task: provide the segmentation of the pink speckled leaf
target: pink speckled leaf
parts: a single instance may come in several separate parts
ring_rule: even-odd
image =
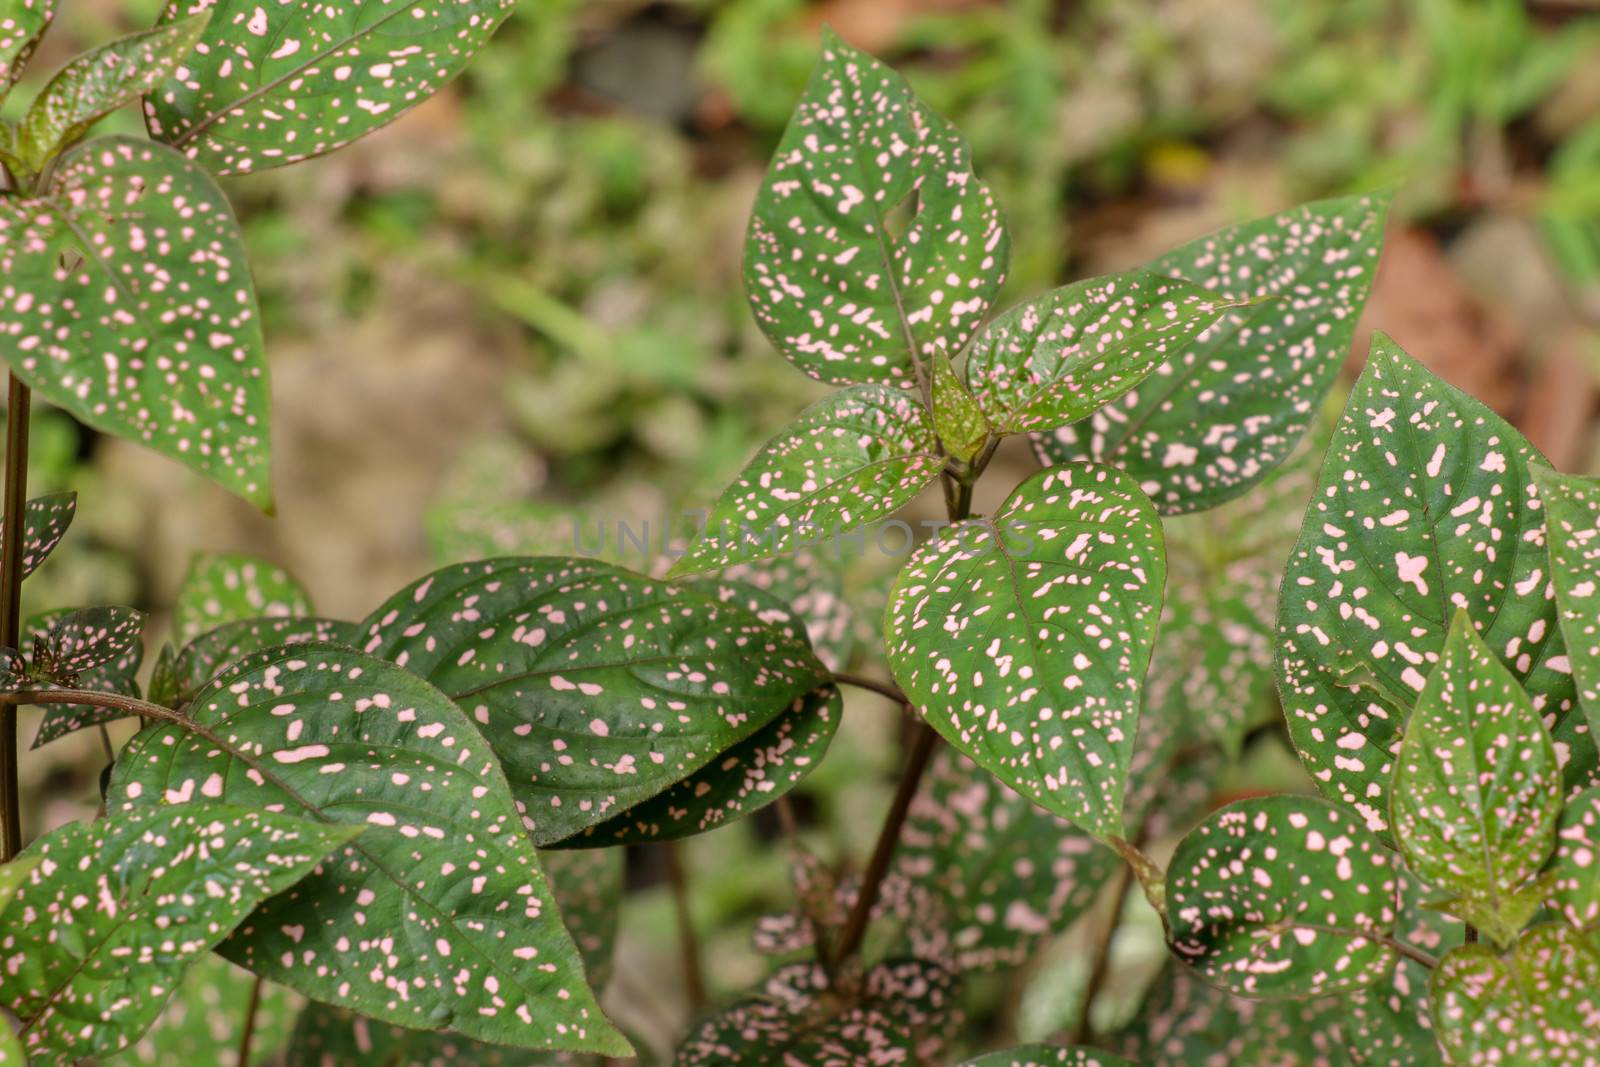
[[[551,845],[621,817],[704,768],[796,707],[795,703],[829,679],[827,673],[785,611],[772,621],[719,598],[714,588],[662,582],[602,562],[556,557],[527,557],[445,567],[394,595],[360,625],[362,649],[393,661],[443,689],[479,726],[508,775],[525,823],[537,845]],[[605,844],[608,837],[573,843]]]
[[[861,385],[835,393],[807,409],[792,425],[762,447],[710,511],[701,535],[669,572],[673,577],[783,554],[814,545],[830,543],[841,533],[888,515],[909,501],[938,476],[945,463],[928,411],[906,391],[883,385]]]
[[[81,675],[123,658],[140,642],[145,615],[135,609],[111,605],[69,610],[29,623],[32,636],[31,666],[36,677],[44,681],[68,687],[76,686]]]
[[[623,848],[541,851],[540,862],[553,892],[564,923],[580,952],[588,984],[598,993],[606,987],[612,975],[614,948],[618,931],[621,900],[624,890],[626,853]]]
[[[951,364],[941,344],[932,353],[931,405],[934,425],[939,441],[950,455],[961,461],[971,461],[979,452],[990,435],[991,428],[981,406]]]
[[[171,0],[161,17],[164,25],[188,13],[211,12],[211,23],[189,61],[176,76],[145,97],[146,122],[152,137],[171,144],[215,173],[236,174],[297,162],[339,148],[391,122],[433,94],[458,73],[512,10],[511,0],[277,0]]]
[[[24,514],[24,536],[22,548],[22,574],[24,579],[40,566],[64,537],[75,515],[76,492],[61,492],[30,499],[26,502]],[[0,521],[0,536],[3,536],[4,523]]]
[[[1345,809],[1314,796],[1277,796],[1239,801],[1215,812],[1181,841],[1169,867],[1166,890],[1171,948],[1209,981],[1239,995],[1307,997],[1361,989],[1383,978],[1398,955],[1387,943],[1396,925],[1400,876],[1389,851]]]
[[[1082,1046],[1069,1047],[1039,1044],[986,1053],[962,1062],[958,1067],[1137,1067],[1133,1063],[1115,1054],[1099,1049]]]
[[[957,354],[975,330],[1005,278],[1009,244],[992,192],[972,174],[969,149],[959,133],[920,103],[898,74],[824,29],[823,52],[777,150],[754,207],[745,246],[744,279],[753,315],[774,346],[809,376],[831,383],[869,382],[911,384],[935,347]],[[914,197],[916,210],[905,233],[894,233],[887,219],[898,205]]]
[[[285,570],[268,561],[248,554],[203,552],[194,555],[174,605],[174,631],[179,642],[191,642],[225,624],[249,620],[308,616],[312,609],[309,595],[299,581]]]
[[[1044,470],[1021,483],[993,516],[960,523],[917,549],[896,580],[885,619],[886,651],[895,679],[925,719],[959,750],[1030,800],[1100,837],[1123,836],[1123,795],[1138,726],[1142,682],[1156,635],[1165,573],[1163,540],[1157,511],[1128,476],[1108,466],[1073,464]]]
[[[994,430],[1002,435],[1048,430],[1086,417],[1135,386],[1192,343],[1219,318],[1229,304],[1214,293],[1183,280],[1155,272],[1133,271],[1074,283],[1006,311],[984,327],[973,341],[966,369],[967,381]]]
[[[310,1003],[300,1012],[284,1061],[284,1067],[455,1067],[597,1067],[604,1062],[577,1054],[513,1048],[474,1041],[455,1034],[414,1030],[361,1016],[330,1005]]]
[[[191,723],[153,723],[132,740],[116,762],[108,793],[108,811],[218,800],[254,808],[281,809],[337,824],[366,827],[363,835],[296,887],[265,902],[218,951],[257,973],[317,999],[419,1029],[452,1030],[475,1038],[519,1046],[629,1054],[629,1047],[596,1006],[531,844],[522,830],[509,788],[485,741],[456,706],[425,682],[389,663],[336,646],[303,644],[251,655],[197,696],[190,706]]]
[[[1227,302],[1274,298],[1233,311],[1139,385],[1083,422],[1034,438],[1043,462],[1092,459],[1126,468],[1166,515],[1204,509],[1242,493],[1290,455],[1344,362],[1358,318],[1374,278],[1388,207],[1387,194],[1320,201],[1218,231],[1155,260],[1149,269],[1196,283]]]
[[[758,589],[774,597],[794,619],[804,625],[805,635],[821,661],[832,671],[845,669],[859,644],[862,626],[853,602],[860,592],[860,582],[852,582],[841,557],[825,549],[799,551],[774,558],[735,566],[722,571],[721,577],[729,582]],[[852,598],[846,596],[846,584],[851,585]]]
[[[78,141],[104,116],[130,103],[174,74],[202,34],[208,18],[204,14],[133,34],[76,57],[58,71],[35,98],[16,129],[17,150],[36,173],[49,160]]]
[[[1428,993],[1430,970],[1417,960],[1399,957],[1386,977],[1366,988],[1338,998],[1344,1043],[1351,1061],[1363,1067],[1442,1067],[1445,1061],[1434,1035]],[[1465,925],[1425,905],[1426,892],[1414,877],[1402,877],[1401,909],[1397,937],[1436,958],[1464,941]]]
[[[219,672],[242,657],[265,649],[314,641],[354,645],[358,633],[356,624],[312,616],[297,615],[290,617],[252,618],[225,623],[196,637],[178,653],[172,665],[173,701],[178,704],[186,703]],[[151,699],[155,698],[153,681]]]
[[[256,982],[255,976],[212,952],[198,959],[188,970],[160,1016],[136,1043],[114,1056],[97,1060],[97,1067],[239,1067],[238,1050]],[[302,998],[274,983],[261,983],[253,1014],[253,1034],[248,1067],[277,1067]]]
[[[11,368],[38,393],[96,429],[148,445],[198,471],[263,508],[270,508],[267,376],[258,310],[239,228],[222,193],[202,170],[162,145],[115,136],[85,143],[61,156],[48,187],[39,197],[0,197],[0,327]]]
[[[1340,420],[1283,580],[1278,621],[1276,671],[1288,728],[1303,762],[1324,794],[1347,805],[1378,832],[1388,829],[1390,779],[1405,723],[1444,645],[1453,615],[1464,609],[1489,649],[1504,662],[1550,728],[1569,786],[1581,787],[1595,771],[1595,743],[1577,703],[1559,628],[1545,548],[1544,516],[1528,467],[1539,455],[1521,434],[1486,407],[1435,377],[1380,334]]]
[[[1590,939],[1560,923],[1540,925],[1528,931],[1504,958],[1483,943],[1465,945],[1448,954],[1429,981],[1435,1030],[1452,1063],[1464,1067],[1484,1065],[1594,1065],[1597,1022],[1600,1018],[1600,952]]]
[[[91,825],[70,824],[33,843],[25,854],[39,861],[0,918],[0,950],[8,962],[0,1000],[20,1021],[20,1036],[34,1064],[70,1063],[126,1047],[157,1017],[187,966],[230,933],[260,901],[293,885],[361,830],[218,804],[175,809],[151,809],[114,814]]]
[[[8,0],[3,14],[0,14],[0,99],[3,99],[22,73],[55,15],[57,6],[56,0]]]
[[[1600,480],[1560,474],[1536,463],[1531,470],[1547,515],[1549,555],[1561,630],[1580,700],[1592,731],[1600,730]]]
[[[1502,947],[1510,943],[1545,898],[1546,890],[1531,884],[1552,851],[1555,825],[1562,808],[1562,780],[1549,734],[1517,681],[1484,644],[1463,611],[1457,612],[1437,665],[1418,699],[1399,751],[1390,795],[1393,832],[1411,871],[1436,889],[1452,894],[1445,910],[1475,925]]]
[[[1600,930],[1600,787],[1593,787],[1569,799],[1557,827],[1555,854],[1550,867],[1553,893],[1552,904],[1574,927]]]
[[[821,965],[801,962],[780,968],[758,990],[700,1023],[677,1049],[672,1067],[856,1067],[933,1062],[949,1030],[959,1019],[954,999],[956,988],[953,976],[930,962],[915,960],[891,960],[869,970],[859,996],[847,997],[832,989]]]
[[[59,685],[138,697],[139,687],[136,676],[143,661],[144,646],[140,636],[144,616],[128,608],[91,608],[82,611],[54,611],[28,619],[23,629],[34,636],[34,678],[26,684],[45,690]],[[102,706],[53,704],[46,706],[32,745],[33,749],[78,730],[128,717],[127,711]],[[68,647],[84,635],[87,629],[110,627],[118,630],[109,647],[90,654],[90,660],[115,649],[114,654],[91,666],[83,666],[89,659],[79,660],[77,669],[53,677],[39,672],[40,636],[45,637],[46,660],[61,663]]]

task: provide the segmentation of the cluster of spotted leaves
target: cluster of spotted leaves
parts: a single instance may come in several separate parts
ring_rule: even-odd
[[[1278,681],[1290,733],[1325,798],[1294,796],[1245,800],[1214,813],[1179,844],[1166,883],[1170,945],[1209,982],[1244,997],[1340,998],[1353,1056],[1388,1056],[1387,1063],[1589,1063],[1593,1022],[1599,1017],[1600,799],[1592,730],[1600,497],[1592,480],[1554,474],[1519,433],[1487,409],[1429,374],[1381,335],[1334,436],[1283,583],[1278,623]],[[1468,926],[1482,939],[1460,944]]]
[[[155,26],[72,58],[49,79],[16,124],[0,123],[0,161],[12,178],[0,196],[0,313],[11,369],[42,396],[97,429],[146,444],[270,511],[268,385],[260,316],[238,225],[213,177],[297,162],[330,151],[385,125],[438,90],[489,39],[511,8],[509,0],[317,0],[263,5],[250,0],[172,0]],[[54,0],[18,0],[0,18],[0,98],[13,86],[55,14]],[[115,137],[85,140],[105,115],[141,100],[152,141]]]

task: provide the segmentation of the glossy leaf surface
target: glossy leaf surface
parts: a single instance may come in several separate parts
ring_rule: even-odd
[[[1600,730],[1600,481],[1558,474],[1536,464],[1532,469],[1547,516],[1549,555],[1561,630],[1578,694],[1592,731]]]
[[[186,645],[173,662],[174,699],[186,703],[226,665],[252,653],[276,647],[312,642],[354,645],[358,629],[354,623],[302,615],[293,617],[249,618],[225,623],[201,634]]]

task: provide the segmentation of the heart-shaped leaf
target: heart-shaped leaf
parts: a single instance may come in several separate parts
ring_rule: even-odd
[[[62,492],[30,499],[25,503],[24,520],[24,538],[22,548],[22,575],[25,579],[47,558],[65,535],[75,514],[76,492]],[[0,536],[3,536],[4,523],[0,521]]]
[[[1142,1067],[1245,1067],[1342,1067],[1349,1062],[1349,1043],[1343,1039],[1339,1024],[1339,998],[1329,997],[1310,1000],[1259,1000],[1236,997],[1198,979],[1189,968],[1170,964],[1161,972],[1137,1014],[1112,1045]]]
[[[142,626],[143,616],[126,608],[86,609],[94,613],[105,611],[114,614],[103,617],[130,629],[124,629],[114,642],[117,652],[114,657],[78,673],[70,687],[137,697],[140,693],[136,677],[143,660],[144,644],[138,637],[138,627]],[[36,748],[78,730],[128,717],[129,713],[121,709],[87,704],[51,704],[46,706],[32,745]],[[24,628],[31,634],[48,634],[76,613],[69,611],[57,611],[30,618]],[[30,681],[29,686],[44,689],[52,688],[54,683]]]
[[[960,353],[1005,279],[1009,242],[992,192],[972,174],[969,149],[958,131],[923,106],[898,74],[824,29],[822,55],[791,118],[756,200],[745,243],[744,280],[753,315],[772,344],[807,375],[836,385],[854,382],[909,383],[920,377],[916,369],[937,350]],[[893,232],[890,212],[914,196],[916,211],[904,233]]]
[[[1076,282],[1004,312],[984,327],[974,339],[966,368],[967,382],[996,433],[1011,434],[1048,430],[1086,417],[1135,386],[1192,343],[1216,321],[1228,305],[1214,293],[1164,273],[1134,271]]]
[[[1595,766],[1595,745],[1575,701],[1543,551],[1544,519],[1527,465],[1539,455],[1519,433],[1482,404],[1437,379],[1380,334],[1340,421],[1284,577],[1278,619],[1278,682],[1288,727],[1303,762],[1324,794],[1351,807],[1375,830],[1387,829],[1392,767],[1409,712],[1440,653],[1453,616],[1462,609],[1526,691],[1550,729],[1569,784],[1582,784]]]
[[[938,475],[945,462],[928,411],[903,390],[881,385],[864,385],[834,393],[806,410],[794,423],[763,447],[709,512],[702,534],[670,571],[672,577],[782,554],[835,539],[840,532],[888,515],[913,498]]]
[[[1262,301],[1233,310],[1138,387],[1083,422],[1034,438],[1044,463],[1090,458],[1124,467],[1167,515],[1212,507],[1245,491],[1291,454],[1341,367],[1373,280],[1388,209],[1388,195],[1325,200],[1224,229],[1179,248],[1148,265],[1150,270],[1188,280],[1227,302]]]
[[[20,76],[55,15],[57,0],[10,0],[0,21],[0,100],[4,97]]]
[[[780,968],[754,993],[702,1022],[679,1047],[672,1062],[675,1067],[779,1067],[795,1064],[841,1067],[860,1064],[928,1062],[943,1044],[943,1035],[955,1021],[954,978],[934,964],[916,960],[894,960],[874,967],[865,977],[859,998],[843,998],[832,988],[823,967],[809,962]]]
[[[1398,956],[1390,943],[1397,916],[1398,876],[1390,856],[1377,837],[1342,808],[1315,797],[1277,796],[1243,800],[1216,811],[1181,841],[1172,860],[1166,883],[1171,948],[1209,980],[1241,996],[1315,996],[1364,988],[1383,977]]]
[[[1593,787],[1568,800],[1557,828],[1555,852],[1551,865],[1553,904],[1571,925],[1584,929],[1600,929],[1600,787]]]
[[[1466,945],[1450,953],[1431,977],[1430,986],[1435,1031],[1453,1064],[1593,1064],[1596,1019],[1600,1019],[1600,951],[1576,932],[1562,924],[1547,924],[1531,928],[1504,958],[1482,943]]]
[[[991,1052],[963,1061],[960,1067],[1058,1067],[1137,1067],[1133,1063],[1107,1051],[1086,1047],[1068,1047],[1038,1044]]]
[[[227,935],[260,901],[296,883],[328,855],[361,832],[359,827],[335,826],[217,804],[123,812],[89,825],[71,824],[39,839],[25,853],[39,861],[0,918],[0,948],[9,964],[0,997],[20,1022],[19,1034],[34,1063],[65,1063],[118,1050],[137,1038],[158,1014],[188,965]]]
[[[36,171],[61,150],[80,140],[97,121],[172,77],[204,31],[209,16],[202,14],[130,35],[76,57],[56,73],[30,105],[17,130],[17,149]]]
[[[1138,725],[1141,685],[1155,637],[1165,573],[1163,540],[1157,511],[1127,475],[1110,467],[1074,463],[1040,472],[1020,484],[993,516],[960,523],[918,548],[897,578],[886,615],[886,651],[895,679],[923,716],[954,746],[1033,802],[1098,836],[1122,836],[1122,800]]]
[[[364,651],[390,659],[442,689],[479,725],[511,781],[525,823],[537,845],[551,845],[626,814],[758,734],[829,678],[786,614],[775,623],[719,598],[715,588],[664,583],[597,561],[529,556],[444,567],[396,594],[359,625]]]
[[[265,649],[311,642],[355,645],[358,633],[355,623],[302,615],[293,617],[251,618],[222,624],[189,642],[173,662],[173,698],[179,704],[188,702],[224,667],[248,655]]]
[[[259,4],[254,0],[171,0],[160,19],[166,25],[188,12],[210,11],[212,20],[184,69],[145,98],[146,123],[152,137],[178,148],[216,174],[238,174],[301,161],[341,147],[385,125],[428,98],[450,80],[487,41],[512,9],[511,0],[465,0],[439,5],[419,0],[302,0],[292,3]]]
[[[237,224],[222,193],[202,169],[161,145],[115,136],[82,144],[61,156],[47,190],[41,196],[0,198],[0,263],[8,283],[0,291],[0,309],[13,371],[42,396],[96,429],[148,445],[198,471],[263,508],[270,508],[267,376],[258,309]]]
[[[1561,630],[1579,698],[1593,731],[1600,731],[1600,480],[1558,474],[1545,467],[1536,464],[1531,468],[1546,512],[1550,561]]]
[[[299,998],[274,983],[262,983],[252,1006],[257,977],[210,952],[191,965],[163,1012],[136,1043],[115,1056],[98,1061],[102,1067],[174,1067],[178,1065],[223,1065],[236,1061],[246,1015],[250,1014],[253,1025],[250,1064],[274,1063],[292,1029]]]
[[[418,1028],[445,1029],[512,1045],[628,1054],[628,1047],[596,1007],[506,783],[485,742],[458,708],[426,683],[385,661],[333,646],[305,644],[254,654],[223,675],[190,704],[191,723],[156,723],[135,736],[114,766],[107,809],[218,799],[252,807],[279,807],[335,823],[367,827],[362,837],[294,889],[265,902],[219,951],[233,961],[310,997]],[[384,932],[380,937],[352,936],[363,927]]]
[[[37,679],[71,688],[79,683],[79,676],[122,660],[140,643],[145,618],[143,613],[131,608],[111,606],[98,606],[55,613],[31,622],[32,642],[32,670]]]
[[[943,347],[939,346],[931,355],[932,369],[931,398],[933,422],[939,441],[952,456],[964,462],[972,461],[990,435],[990,427],[982,409],[961,378],[955,372]]]
[[[225,624],[268,618],[289,618],[309,615],[312,609],[309,595],[301,584],[284,569],[257,557],[239,553],[199,553],[192,560],[174,604],[174,628],[179,642],[191,642]]]
[[[1555,826],[1562,808],[1562,782],[1552,743],[1539,717],[1511,674],[1485,645],[1464,612],[1458,612],[1434,669],[1412,713],[1399,752],[1390,794],[1394,834],[1412,872],[1436,887],[1454,894],[1447,910],[1477,926],[1502,946],[1509,944],[1542,901],[1543,891],[1529,885],[1551,852]]]
[[[1094,902],[1120,862],[1115,853],[995,780],[989,773],[945,746],[934,758],[913,801],[895,853],[893,870],[909,882],[926,888],[935,905],[910,916],[923,955],[932,955],[959,972],[1022,965],[1046,938],[1065,930]]]

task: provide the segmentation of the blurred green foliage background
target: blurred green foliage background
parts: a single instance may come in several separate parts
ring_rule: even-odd
[[[1600,364],[1600,7],[1588,0],[699,0],[527,0],[460,82],[380,134],[312,165],[231,181],[227,188],[245,225],[268,327],[279,516],[268,520],[162,459],[40,410],[33,444],[34,486],[80,490],[79,519],[61,552],[29,587],[30,611],[67,603],[124,602],[163,612],[195,550],[253,551],[289,568],[315,592],[321,613],[353,618],[437,562],[514,551],[571,551],[571,518],[652,523],[712,499],[756,445],[822,391],[774,354],[751,323],[737,277],[744,223],[758,180],[813,60],[821,22],[901,68],[921,95],[969,134],[978,171],[996,185],[1014,237],[1009,300],[1144,259],[1217,226],[1309,198],[1394,183],[1401,192],[1368,322],[1513,419],[1564,469],[1593,472],[1600,463],[1594,420]],[[786,857],[749,826],[693,841],[691,872],[739,872],[696,879],[696,920],[709,937],[714,991],[729,992],[762,973],[746,946],[752,917],[784,902]],[[824,855],[864,851],[886,798],[896,725],[887,709],[854,699],[841,743],[800,795]],[[623,926],[621,1015],[657,1045],[680,1034],[686,1008],[672,980],[676,953],[664,894],[641,893]],[[69,0],[31,76],[34,87],[72,50],[152,22],[152,0]],[[94,798],[94,736],[85,733],[28,760],[25,781],[52,800],[40,824],[80,817]],[[1069,952],[1045,959],[1031,993],[989,991],[989,1012],[1024,1037],[1051,1032],[1076,980]],[[1254,789],[1300,782],[1288,750],[1272,743],[1248,752],[1233,778]],[[873,578],[851,576],[858,622],[873,630]],[[1033,462],[1021,448],[1004,458],[1014,476]],[[1016,479],[992,474],[996,498]]]

